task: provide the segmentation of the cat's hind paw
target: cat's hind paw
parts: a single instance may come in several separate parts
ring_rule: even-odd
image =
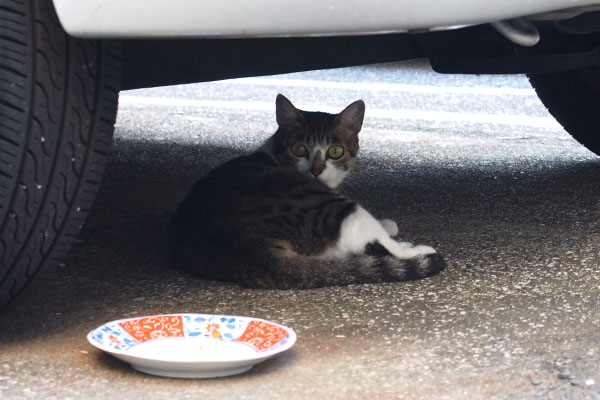
[[[439,273],[446,268],[447,265],[443,257],[438,253],[428,253],[410,259],[398,260],[397,259],[392,263],[390,263],[392,267],[390,273],[391,276],[398,280],[412,280],[421,279],[435,275]]]
[[[438,252],[434,252],[425,254],[417,259],[418,269],[418,274],[417,278],[427,277],[435,275],[439,273],[447,267],[446,261]]]
[[[390,237],[394,237],[398,235],[399,230],[397,224],[393,220],[387,219],[381,219],[383,220],[379,220],[379,222],[384,229],[388,234]]]

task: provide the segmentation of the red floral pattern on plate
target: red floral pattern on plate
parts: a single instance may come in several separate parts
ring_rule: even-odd
[[[244,333],[236,340],[239,342],[245,342],[253,346],[260,351],[269,349],[288,336],[287,331],[280,327],[266,322],[254,320],[250,322]]]
[[[183,337],[184,335],[182,319],[181,315],[166,315],[164,316],[160,316],[136,319],[120,322],[119,325],[134,338],[141,342],[143,342],[154,339],[168,337]]]

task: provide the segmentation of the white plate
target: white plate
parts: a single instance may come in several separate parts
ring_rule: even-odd
[[[170,314],[123,319],[106,323],[91,331],[87,337],[92,345],[128,363],[136,370],[155,375],[183,378],[203,378],[227,376],[241,373],[249,370],[252,366],[292,347],[296,340],[296,333],[289,328],[275,323],[255,318],[234,316],[199,314]]]

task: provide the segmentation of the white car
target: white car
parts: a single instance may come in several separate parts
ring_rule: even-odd
[[[436,71],[446,73],[526,73],[542,101],[567,131],[591,150],[600,155],[600,0],[504,0],[484,1],[462,0],[255,0],[251,1],[231,0],[0,0],[0,308],[12,300],[42,268],[60,262],[82,226],[100,183],[111,142],[119,90],[153,86],[421,58],[428,58]]]

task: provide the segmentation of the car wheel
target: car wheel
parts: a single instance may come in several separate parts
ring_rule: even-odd
[[[120,82],[120,50],[118,43],[73,39],[62,30],[50,0],[0,0],[0,309],[19,294],[41,269],[60,262],[82,226],[98,189],[109,149],[115,120]]]
[[[600,155],[600,65],[566,72],[529,75],[529,80],[543,103],[562,126],[578,141],[594,153]]]

